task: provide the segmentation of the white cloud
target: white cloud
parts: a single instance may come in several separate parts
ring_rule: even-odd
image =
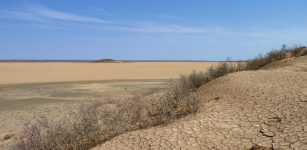
[[[35,4],[29,4],[22,7],[22,9],[16,10],[6,10],[0,11],[2,14],[0,17],[5,18],[16,19],[21,20],[32,21],[41,23],[40,26],[44,23],[49,26],[51,26],[49,20],[60,20],[69,22],[90,23],[95,23],[99,25],[91,24],[78,24],[80,25],[72,24],[68,24],[68,26],[82,27],[99,28],[103,28],[117,30],[125,31],[142,32],[168,33],[183,33],[181,34],[203,33],[204,29],[188,26],[184,26],[177,24],[171,24],[151,22],[129,21],[111,21],[102,19],[95,17],[84,16],[52,9],[41,5]],[[94,7],[97,11],[101,11],[106,14],[106,11],[102,9]],[[59,26],[62,28],[64,24],[62,22]],[[53,22],[54,27],[58,25]]]
[[[43,19],[41,17],[37,16],[34,15],[27,12],[20,11],[8,10],[2,10],[4,11],[0,11],[1,13],[0,19],[1,18],[16,19],[20,20],[35,21],[43,21]]]
[[[202,33],[206,32],[204,29],[195,27],[183,26],[182,26],[178,24],[170,24],[152,23],[134,22],[128,22],[124,23],[118,23],[117,25],[113,26],[107,26],[107,28],[126,31],[140,32],[155,33],[182,33],[189,34],[198,33]]]
[[[287,29],[283,29],[257,28],[253,28],[246,30],[230,29],[219,26],[209,26],[205,27],[195,26],[190,26],[178,24],[171,24],[167,22],[162,23],[156,22],[127,21],[123,20],[111,21],[95,17],[79,15],[78,14],[70,13],[53,9],[41,5],[35,4],[28,4],[17,10],[4,10],[0,11],[0,18],[6,18],[38,22],[37,26],[42,27],[66,29],[78,29],[82,28],[101,29],[106,29],[110,30],[131,32],[146,33],[179,34],[198,34],[198,36],[205,36],[209,37],[226,39],[237,38],[265,39],[270,40],[274,40],[283,38],[288,39],[292,39],[307,38],[307,30],[301,28]],[[50,20],[61,20],[66,22],[50,22]],[[105,12],[105,10],[98,8],[92,7],[98,11]]]
[[[87,23],[110,23],[110,22],[99,18],[93,17],[83,16],[65,12],[52,9],[43,6],[41,5],[33,4],[31,5],[26,5],[23,9],[19,10],[7,10],[1,11],[3,15],[0,16],[3,18],[9,18],[23,20],[33,21],[37,21],[42,22],[51,19],[66,21],[82,22]]]

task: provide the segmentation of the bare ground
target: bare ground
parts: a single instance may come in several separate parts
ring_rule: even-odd
[[[159,89],[167,87],[169,79],[178,77],[181,74],[189,73],[195,70],[205,70],[215,63],[200,63],[196,62],[190,63],[182,62],[162,62],[164,63],[154,62],[126,63],[59,63],[55,62],[51,63],[11,63],[0,63],[0,147],[11,140],[4,140],[7,136],[19,132],[26,121],[43,116],[54,119],[61,118],[77,108],[84,103],[96,101],[102,101],[109,97],[123,98],[138,93],[153,89]]]
[[[101,82],[64,83],[34,84],[10,85],[0,86],[0,150],[1,146],[5,146],[5,143],[12,141],[8,140],[4,140],[7,135],[18,133],[26,122],[42,116],[45,116],[54,120],[62,118],[75,110],[77,111],[80,105],[90,102],[97,102],[105,100],[112,96],[112,100],[119,100],[131,96],[136,93],[145,92],[148,90],[165,88],[169,84],[164,80],[148,80],[150,81],[140,80],[138,81],[134,80],[133,81]]]
[[[140,62],[118,63],[83,63],[61,62],[0,62],[0,143],[4,135],[20,130],[23,125],[26,121],[43,115],[55,118],[63,116],[70,110],[74,110],[82,103],[102,100],[106,97],[126,97],[145,90],[166,87],[169,79],[178,77],[181,74],[191,73],[194,70],[205,70],[215,63],[207,62]]]
[[[176,78],[181,74],[185,74],[189,73],[194,70],[206,70],[214,64],[218,64],[215,62],[138,62],[116,63],[81,63],[59,62],[47,62],[43,63],[39,62],[27,62],[23,63],[13,62],[8,63],[0,63],[0,85],[9,84],[47,83],[64,82],[99,81],[127,80],[167,79]]]
[[[266,67],[262,70],[240,72],[232,74],[216,79],[200,88],[197,93],[202,99],[201,107],[198,113],[181,119],[165,126],[159,126],[148,129],[130,132],[119,136],[93,149],[93,150],[112,149],[250,149],[256,145],[268,148],[281,149],[298,149],[303,150],[307,149],[307,56],[285,60]]]

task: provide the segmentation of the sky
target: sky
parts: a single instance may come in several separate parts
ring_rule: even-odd
[[[306,13],[307,1],[303,0],[22,0],[1,0],[0,5],[0,59],[47,59],[84,60],[110,58],[120,60],[224,60],[230,57],[234,60],[242,60],[254,57],[261,53],[263,54],[275,48],[279,48],[283,43],[289,46],[298,45],[307,45],[307,17]]]

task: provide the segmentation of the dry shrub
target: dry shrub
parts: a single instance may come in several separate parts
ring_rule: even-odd
[[[47,119],[44,117],[38,119],[26,125],[25,128],[18,138],[16,143],[14,149],[21,149],[25,150],[34,149],[78,149],[83,150],[88,149],[106,141],[122,133],[139,129],[142,129],[157,125],[166,124],[175,119],[194,113],[198,110],[199,102],[199,98],[193,94],[200,86],[210,81],[211,80],[229,73],[241,70],[241,65],[229,62],[210,68],[208,72],[194,72],[188,75],[183,75],[172,83],[171,87],[157,96],[145,94],[141,94],[119,101],[107,99],[105,102],[85,104],[81,106],[77,112],[72,113],[67,117],[56,121]]]
[[[172,101],[171,97],[165,94],[161,97],[152,97],[145,100],[143,96],[138,95],[115,103],[97,103],[83,104],[77,112],[72,113],[67,117],[57,120],[53,120],[42,117],[26,124],[23,131],[16,137],[16,142],[12,148],[13,149],[31,150],[52,149],[56,149],[63,150],[61,149],[84,150],[89,149],[114,137],[125,132],[149,127],[157,125],[169,123],[172,120],[197,111],[198,102],[197,99],[190,96],[185,97],[180,101]]]
[[[194,113],[198,110],[199,102],[199,98],[193,94],[199,87],[214,79],[225,75],[231,73],[243,70],[245,65],[242,63],[226,62],[217,66],[213,66],[206,72],[197,72],[195,71],[190,74],[186,75],[181,75],[179,79],[175,80],[172,84],[171,88],[160,97],[156,100],[150,100],[151,103],[149,107],[146,107],[148,122],[150,122],[150,125],[155,125],[167,123],[171,120],[190,114]]]
[[[281,50],[276,50],[271,52],[264,56],[261,55],[246,63],[242,63],[226,62],[219,65],[211,67],[207,72],[194,72],[188,75],[182,75],[179,79],[175,80],[169,88],[157,96],[150,94],[142,95],[140,94],[122,101],[106,100],[102,103],[83,104],[78,111],[65,118],[58,120],[49,120],[44,117],[26,124],[24,129],[17,137],[17,142],[12,149],[32,150],[51,149],[56,149],[83,150],[88,149],[104,142],[124,132],[147,128],[152,126],[170,123],[172,120],[197,112],[199,105],[199,99],[194,93],[199,87],[212,80],[234,72],[249,70],[256,70],[270,63],[287,58],[291,55],[290,57],[297,57],[307,54],[305,47],[298,47],[291,49],[287,49],[284,45]]]
[[[210,81],[217,78],[221,77],[230,73],[241,71],[245,69],[245,63],[241,62],[232,62],[229,60],[226,62],[220,63],[219,65],[210,67],[207,72],[197,72],[195,71],[190,74],[186,75],[181,75],[180,77],[175,83],[172,89],[170,90],[173,90],[173,93],[192,92],[196,90],[201,86]]]
[[[288,52],[285,50],[274,50],[270,52],[267,54],[267,55],[266,59],[268,64],[274,62],[288,58],[286,57],[290,55],[287,55]]]
[[[282,45],[282,48],[279,50],[274,50],[270,52],[269,52],[265,55],[264,56],[260,55],[258,57],[254,57],[256,58],[250,60],[246,63],[245,70],[256,70],[261,68],[265,66],[274,62],[292,57],[297,57],[305,55],[307,55],[307,51],[306,47],[302,46],[296,46],[288,48],[287,47],[286,45]]]
[[[177,81],[175,81],[175,85],[173,89],[174,90],[186,91],[187,92],[193,91],[197,89],[201,86],[208,81],[208,79],[207,75],[203,72],[200,71],[200,72],[193,71],[191,74],[185,75],[181,75]]]
[[[98,105],[89,104],[87,105],[83,105],[78,112],[69,116],[69,117],[58,120],[51,120],[44,117],[41,117],[33,121],[26,124],[22,132],[17,138],[17,143],[15,144],[13,149],[31,150],[36,149],[88,149],[102,142],[103,138],[100,136],[101,128],[98,123],[98,119],[97,112]]]
[[[261,68],[271,63],[288,58],[287,52],[283,50],[274,50],[268,53],[264,56],[260,55],[251,60],[246,63],[246,69],[244,70],[256,70]]]
[[[199,98],[196,96],[190,93],[184,93],[187,91],[182,91],[182,93],[178,91],[175,91],[178,93],[168,92],[166,93],[159,99],[156,98],[152,100],[147,102],[147,106],[145,107],[146,111],[146,122],[148,122],[148,125],[151,126],[163,124],[168,123],[172,120],[194,113],[197,111],[199,103]]]
[[[297,57],[307,55],[307,48],[303,46],[295,46],[292,51],[292,55],[293,57]]]
[[[246,70],[256,70],[262,67],[263,67],[268,64],[266,58],[262,55],[260,55],[254,58],[255,59],[249,60],[246,64]]]
[[[221,64],[216,67],[212,67],[208,70],[207,74],[209,81],[210,81],[217,78],[221,77],[228,74],[236,72],[245,70],[245,63],[241,62],[233,63],[235,62],[225,62]]]

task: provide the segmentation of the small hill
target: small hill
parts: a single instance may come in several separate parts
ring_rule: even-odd
[[[267,70],[272,70],[277,69],[293,71],[300,72],[300,71],[305,72],[307,72],[307,67],[306,69],[307,61],[307,54],[306,56],[296,57],[279,61],[268,65],[260,69]]]
[[[109,141],[101,145],[94,148],[94,150],[111,149],[194,149],[256,149],[260,147],[264,149],[307,149],[307,56],[301,56],[303,57],[291,58],[277,62],[256,71],[244,71],[231,74],[216,79],[200,87],[196,93],[201,99],[201,104],[199,112],[195,115],[191,115],[175,121],[165,126],[159,126],[147,129],[130,132],[120,135]]]
[[[96,60],[93,62],[98,63],[117,63],[121,62],[113,59],[98,59],[100,60]]]

